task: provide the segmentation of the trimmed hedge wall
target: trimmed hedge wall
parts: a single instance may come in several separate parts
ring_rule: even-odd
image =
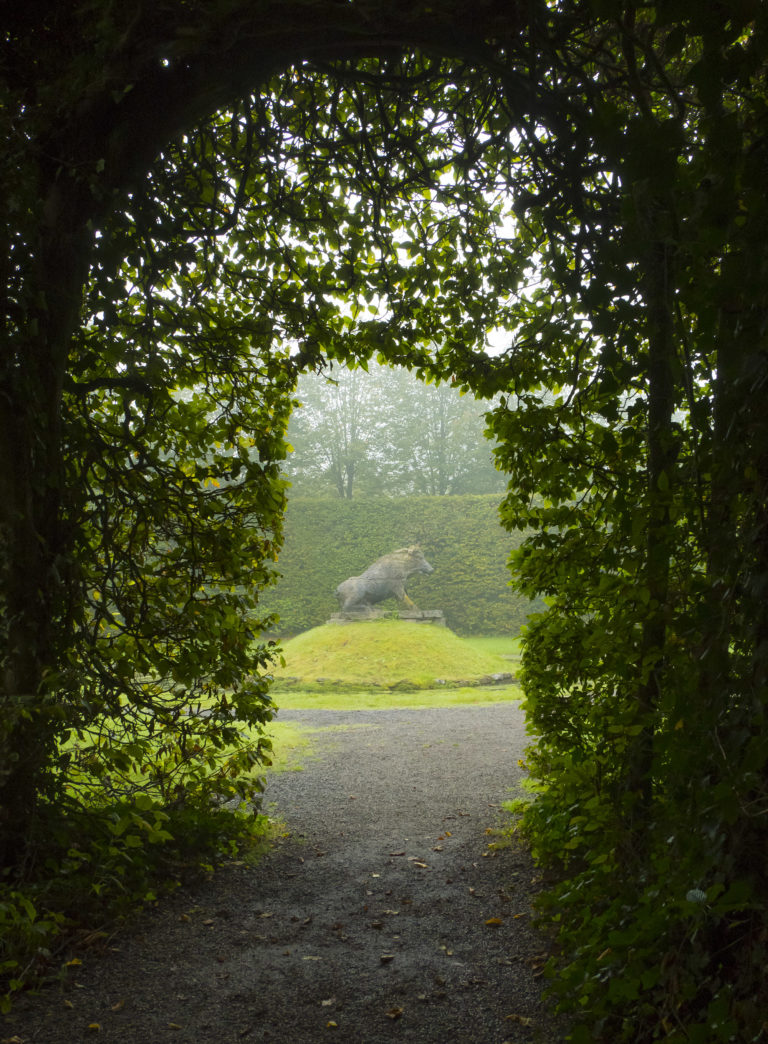
[[[261,607],[281,617],[275,633],[285,637],[324,623],[339,606],[333,591],[345,578],[362,573],[375,559],[399,547],[419,544],[435,572],[429,576],[415,575],[408,583],[408,593],[421,609],[443,609],[449,628],[460,634],[517,634],[529,613],[543,608],[514,593],[509,587],[508,556],[524,537],[520,533],[508,534],[498,522],[499,495],[384,498],[354,500],[291,498],[286,514],[284,547],[277,566],[283,577],[275,587],[262,592]],[[383,608],[395,607],[395,601],[383,603]]]

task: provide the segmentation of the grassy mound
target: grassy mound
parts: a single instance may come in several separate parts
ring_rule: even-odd
[[[306,690],[314,687],[355,688],[416,689],[488,683],[510,673],[511,663],[494,652],[478,649],[446,628],[400,620],[375,620],[342,625],[326,625],[309,630],[286,642],[284,648],[285,667],[274,670],[276,688],[297,687]]]

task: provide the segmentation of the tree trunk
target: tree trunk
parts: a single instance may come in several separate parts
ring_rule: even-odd
[[[0,531],[4,548],[1,577],[5,618],[3,667],[0,682],[3,719],[0,734],[0,858],[5,865],[13,864],[25,846],[56,745],[56,720],[64,711],[55,705],[56,673],[65,637],[60,631],[65,609],[66,574],[74,552],[65,534],[62,511],[65,478],[62,451],[61,394],[71,339],[80,315],[83,287],[88,268],[89,244],[78,187],[54,182],[43,196],[42,219],[25,292],[21,322],[6,325],[6,342],[0,388],[4,408],[0,416]]]
[[[642,835],[652,803],[655,718],[662,692],[671,553],[670,511],[676,451],[672,424],[674,405],[674,332],[672,280],[673,253],[666,227],[669,222],[669,210],[642,185],[636,191],[638,222],[647,243],[644,259],[643,283],[647,302],[648,379],[647,430],[647,517],[644,581],[648,594],[648,610],[643,622],[638,671],[640,682],[636,692],[636,723],[642,727],[629,750],[627,785],[633,818],[632,833],[636,839]]]

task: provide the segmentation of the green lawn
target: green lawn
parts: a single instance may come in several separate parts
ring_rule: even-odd
[[[398,662],[394,672],[401,675],[409,668],[421,680],[441,672],[443,654],[453,673],[484,672],[516,672],[519,641],[508,637],[487,636],[460,638],[446,629],[406,623],[403,630],[396,624],[383,629],[374,623],[374,634],[384,639],[373,645],[364,625],[354,624],[354,631],[344,628],[323,628],[321,634],[306,632],[311,638],[310,649],[323,643],[325,631],[331,631],[330,638],[340,643],[341,655],[334,660],[333,667],[346,683],[348,677],[343,673],[345,656],[350,653],[349,638],[356,639],[352,661],[354,674],[371,673],[378,678],[382,660],[389,657]],[[518,685],[460,686],[445,685],[409,690],[380,688],[352,687],[348,684],[338,690],[330,685],[309,688],[276,686],[271,693],[279,715],[265,729],[273,744],[271,772],[298,770],[311,749],[313,730],[280,719],[279,709],[314,709],[345,711],[396,708],[421,708],[488,703],[520,699],[521,693]],[[258,730],[242,728],[256,740]],[[426,671],[419,657],[421,653],[429,661]],[[290,672],[290,656],[287,651],[286,673]],[[362,666],[353,661],[363,656]],[[256,768],[255,775],[264,770]]]
[[[508,685],[451,687],[447,685],[414,690],[357,688],[334,689],[332,685],[310,688],[279,686],[272,692],[279,716],[267,729],[274,743],[274,765],[271,771],[299,769],[302,756],[310,751],[313,730],[280,720],[280,709],[312,709],[346,711],[398,708],[420,708],[474,705],[516,700],[521,697],[520,687],[515,684]],[[459,639],[465,664],[468,650],[473,664],[481,664],[487,671],[490,667],[515,674],[519,660],[520,640],[504,636],[476,636]],[[457,636],[436,627],[438,647],[443,638],[448,638],[445,646],[455,654]],[[389,653],[401,631],[385,634],[387,645],[384,655]],[[285,674],[291,674],[290,643],[287,642]],[[418,641],[424,634],[424,625],[416,624],[410,626],[419,629],[413,637]],[[313,648],[328,631],[324,629],[321,635],[311,635]],[[344,628],[331,629],[330,638],[337,639]],[[432,663],[430,669],[439,671],[441,665]],[[435,642],[429,645],[434,650]]]
[[[285,642],[283,648],[284,664],[275,669],[275,699],[279,703],[282,692],[290,688],[305,692],[317,689],[368,691],[400,689],[436,689],[472,685],[482,678],[514,671],[517,648],[514,640],[502,638],[464,639],[446,628],[398,620],[377,620],[339,626],[325,625],[307,631]]]
[[[498,686],[478,686],[454,688],[425,689],[409,691],[366,691],[322,689],[318,690],[284,690],[274,694],[275,703],[278,709],[316,709],[345,711],[399,708],[416,708],[437,707],[510,701],[519,699],[522,693],[516,684]]]
[[[469,636],[462,640],[481,652],[491,655],[495,655],[512,661],[516,664],[519,660],[520,654],[520,639],[503,636]]]

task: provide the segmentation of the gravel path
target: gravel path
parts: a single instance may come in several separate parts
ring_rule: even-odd
[[[515,846],[493,853],[486,830],[504,823],[500,802],[514,795],[521,773],[517,763],[527,742],[521,713],[515,703],[435,709],[343,712],[285,711],[280,719],[317,729],[303,771],[278,774],[269,779],[265,802],[284,822],[287,835],[257,867],[230,865],[193,889],[181,891],[142,918],[138,926],[113,940],[105,954],[87,958],[68,987],[25,1000],[0,1023],[0,1037],[30,1044],[71,1044],[81,1040],[128,1044],[232,1044],[262,1041],[290,1044],[342,1041],[357,1044],[491,1044],[562,1041],[563,1033],[540,999],[543,939],[529,926],[533,871],[527,854]]]

